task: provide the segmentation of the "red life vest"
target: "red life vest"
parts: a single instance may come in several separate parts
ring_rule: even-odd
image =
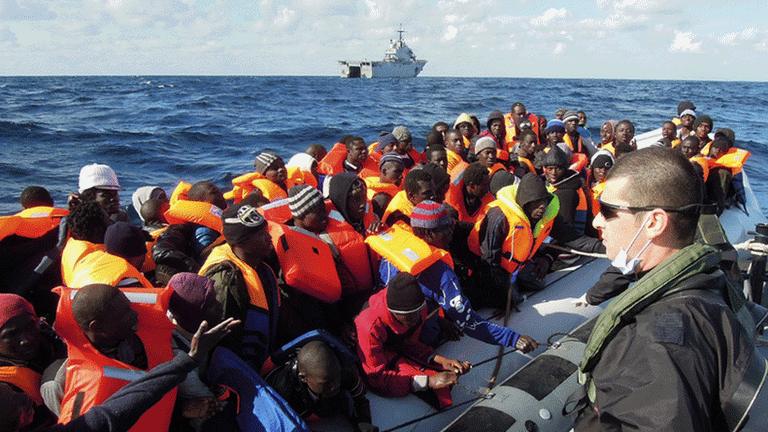
[[[346,295],[358,292],[370,292],[373,287],[373,276],[371,262],[369,255],[368,247],[365,243],[364,237],[353,228],[350,224],[346,222],[341,214],[336,210],[329,211],[329,222],[325,232],[321,237],[327,235],[333,243],[338,251],[341,260],[355,279],[355,283],[354,287],[344,287],[347,288],[354,288],[353,292],[344,292],[341,294]]]
[[[520,164],[525,166],[528,168],[528,172],[530,172],[536,174],[537,172],[534,165],[530,159],[519,156],[518,155],[517,159]]]
[[[68,353],[65,388],[60,410],[59,423],[65,424],[78,417],[93,407],[100,404],[129,382],[135,380],[146,372],[102,354],[92,345],[76,322],[72,313],[72,300],[77,293],[76,289],[60,287],[56,289],[60,296],[55,323],[55,330],[66,342]],[[156,289],[125,288],[121,289],[131,302],[131,307],[138,315],[138,329],[136,334],[143,344],[150,369],[173,358],[171,347],[171,335],[174,327],[166,315],[172,290],[168,288]],[[175,389],[165,395],[162,399],[139,418],[131,431],[168,430],[176,395]]]
[[[463,170],[462,173],[455,178],[451,180],[448,192],[445,199],[445,203],[451,205],[458,213],[460,222],[475,223],[477,217],[481,215],[484,207],[494,199],[490,193],[486,193],[482,198],[480,208],[473,214],[469,214],[464,204],[464,189]]]

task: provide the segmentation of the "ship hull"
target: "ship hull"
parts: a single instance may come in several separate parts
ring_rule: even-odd
[[[341,72],[340,76],[344,78],[414,78],[422,71],[426,63],[423,59],[415,62],[393,62],[375,61],[371,62],[367,61],[355,62],[340,62],[341,66]]]

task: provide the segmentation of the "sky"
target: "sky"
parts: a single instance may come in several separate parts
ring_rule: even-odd
[[[337,60],[380,59],[401,23],[407,32],[405,38],[418,57],[428,60],[422,76],[671,79],[768,81],[768,1],[593,0],[551,1],[515,0],[141,0],[0,0],[0,75],[336,75],[339,71]]]

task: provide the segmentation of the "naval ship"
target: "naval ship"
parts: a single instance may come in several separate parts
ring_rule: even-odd
[[[408,47],[403,38],[403,34],[405,31],[401,29],[397,31],[399,35],[397,40],[390,40],[390,46],[386,51],[383,61],[370,61],[366,60],[358,61],[350,61],[340,60],[341,70],[341,77],[346,78],[411,78],[415,77],[420,73],[427,62],[426,60],[417,60],[415,55],[412,50]]]

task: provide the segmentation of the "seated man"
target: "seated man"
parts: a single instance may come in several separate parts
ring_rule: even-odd
[[[55,329],[67,343],[68,357],[55,374],[54,380],[44,382],[40,389],[47,407],[59,415],[59,422],[67,423],[101,402],[126,384],[124,374],[136,374],[138,370],[146,370],[172,358],[171,343],[172,324],[167,319],[167,300],[171,290],[140,290],[129,293],[136,302],[132,302],[124,292],[114,286],[95,284],[76,290],[62,288]],[[137,427],[146,428],[151,424],[153,428],[163,429],[168,427],[175,398],[175,391],[166,395],[161,402],[141,416]]]
[[[464,223],[473,224],[480,213],[481,215],[481,209],[493,199],[489,192],[490,178],[487,167],[479,162],[474,162],[467,167],[462,174],[452,179],[445,202],[452,207],[458,212],[458,221]]]
[[[0,383],[5,383],[15,392],[23,393],[31,400],[34,413],[29,419],[28,430],[55,423],[56,419],[43,404],[43,400],[40,391],[40,382],[43,371],[56,360],[66,356],[65,347],[48,326],[38,318],[31,304],[23,298],[14,294],[0,294]]]
[[[460,172],[467,166],[467,149],[464,145],[461,132],[455,129],[449,129],[445,135],[445,146],[447,154],[447,160],[448,162],[447,169],[449,173]]]
[[[355,320],[358,340],[358,353],[369,384],[374,391],[388,397],[401,397],[413,392],[420,394],[437,408],[445,407],[451,404],[450,387],[457,383],[459,375],[469,370],[471,366],[468,362],[451,359],[433,353],[433,349],[419,340],[423,322],[427,316],[425,298],[415,278],[409,274],[404,272],[392,277],[386,287],[371,297],[367,306]]]
[[[749,151],[734,147],[735,135],[731,129],[724,128],[717,131],[714,139],[709,146],[708,160],[709,168],[709,177],[706,181],[706,195],[709,200],[717,204],[719,214],[732,204],[744,205],[746,201],[742,173],[744,165],[751,155]]]
[[[404,126],[398,126],[393,129],[392,134],[397,140],[397,143],[394,148],[394,152],[398,154],[403,160],[404,165],[406,169],[409,169],[421,161],[421,155],[413,149],[412,142],[412,136],[410,130]]]
[[[346,136],[341,143],[335,145],[331,150],[321,161],[319,165],[318,171],[326,175],[334,175],[346,172],[350,172],[361,175],[367,176],[372,174],[366,166],[369,156],[368,148],[363,138],[356,136]]]
[[[223,195],[227,199],[231,199],[236,203],[238,203],[254,191],[258,189],[261,193],[264,199],[271,201],[287,197],[288,183],[287,169],[282,158],[275,154],[270,152],[263,152],[256,156],[254,163],[254,171],[237,177],[232,180],[233,189]]]
[[[276,278],[272,270],[265,262],[274,251],[266,220],[250,205],[243,204],[229,207],[222,215],[223,233],[227,243],[214,248],[200,269],[199,274],[213,280],[217,299],[223,307],[222,318],[232,317],[244,323],[242,329],[238,329],[225,339],[223,344],[231,349],[245,361],[258,371],[276,343],[277,324],[279,315],[279,292]]]
[[[471,303],[464,295],[458,278],[452,267],[452,261],[447,262],[450,256],[446,251],[452,239],[454,230],[454,221],[447,212],[445,206],[431,201],[424,201],[415,207],[411,220],[413,235],[407,234],[414,240],[404,240],[404,244],[413,241],[426,243],[431,251],[444,257],[437,261],[415,275],[419,286],[433,309],[437,307],[442,308],[447,319],[469,336],[487,343],[509,347],[515,347],[526,353],[539,346],[530,336],[522,336],[511,329],[497,325],[483,318],[473,310]],[[376,250],[382,257],[379,272],[380,279],[387,285],[397,274],[408,269],[398,267],[386,257],[393,251]],[[406,244],[392,246],[406,248]]]
[[[98,203],[109,216],[112,221],[122,220],[127,222],[127,215],[122,210],[120,206],[119,194],[120,186],[115,171],[107,165],[93,163],[82,167],[79,174],[79,178],[78,193],[71,196],[70,207],[80,202],[86,202],[93,201]]]
[[[169,203],[167,200],[153,199],[149,199],[142,204],[139,212],[144,222],[144,228],[151,234],[152,234],[167,227],[168,223],[164,215],[164,214],[169,208]],[[159,232],[158,235],[153,237],[159,236]]]
[[[105,251],[104,238],[107,228],[111,223],[108,215],[99,204],[93,201],[79,203],[73,207],[66,221],[67,227],[71,237],[67,240],[62,252],[61,267],[62,281],[64,285],[69,286],[73,283],[73,278],[79,264],[86,256],[95,251]]]
[[[583,186],[583,180],[579,173],[568,168],[569,164],[568,156],[560,148],[556,147],[545,153],[540,161],[549,190],[558,197],[560,203],[558,223],[571,224],[579,234],[592,233],[592,229],[586,226],[591,218],[590,202]]]
[[[157,266],[156,275],[158,284],[164,285],[177,272],[196,272],[220,236],[219,232],[211,226],[204,225],[202,221],[214,215],[213,219],[218,220],[215,215],[228,206],[221,191],[212,181],[201,181],[193,184],[187,193],[187,201],[205,204],[197,206],[194,214],[183,214],[171,220],[170,213],[166,212],[166,216],[172,222],[166,231],[162,233],[153,247],[152,257]],[[175,205],[171,205],[169,212],[175,213]]]
[[[402,222],[410,226],[410,216],[414,206],[424,200],[430,200],[435,198],[435,194],[434,187],[431,176],[424,170],[412,170],[405,176],[405,182],[404,189],[396,194],[389,203],[382,217],[382,222],[390,226],[398,222]]]
[[[54,202],[48,190],[39,186],[29,186],[24,189],[20,195],[20,203],[23,209],[26,209],[40,206],[53,207]]]
[[[536,169],[533,162],[538,146],[538,140],[536,135],[531,130],[523,130],[518,136],[518,141],[515,152],[516,156],[511,158],[510,167],[510,171],[514,173],[518,178],[522,178],[528,172],[537,173]]]
[[[378,430],[372,425],[369,402],[366,397],[366,388],[357,368],[357,358],[337,352],[328,344],[320,340],[312,340],[305,344],[295,352],[289,354],[287,359],[266,375],[265,381],[278,392],[300,416],[307,417],[314,415],[325,417],[341,414],[350,420],[355,431],[371,431]]]
[[[478,162],[487,168],[489,172],[489,176],[492,178],[495,174],[501,171],[506,171],[506,168],[502,164],[498,162],[497,155],[497,151],[498,149],[494,140],[491,137],[485,136],[479,138],[475,143],[474,148],[475,154]]]
[[[701,141],[694,135],[687,135],[682,141],[678,148],[683,154],[686,157],[692,162],[694,169],[699,175],[703,182],[706,182],[709,176],[710,167],[710,163],[707,157],[701,155]]]
[[[405,167],[402,159],[395,153],[387,153],[380,158],[379,163],[379,175],[366,177],[363,179],[367,187],[367,198],[371,205],[373,211],[377,216],[382,217],[389,203],[397,193],[401,191],[402,187],[403,174]]]
[[[442,145],[438,144],[434,144],[426,147],[427,163],[433,163],[437,165],[447,172],[448,170],[448,163],[447,149]]]

